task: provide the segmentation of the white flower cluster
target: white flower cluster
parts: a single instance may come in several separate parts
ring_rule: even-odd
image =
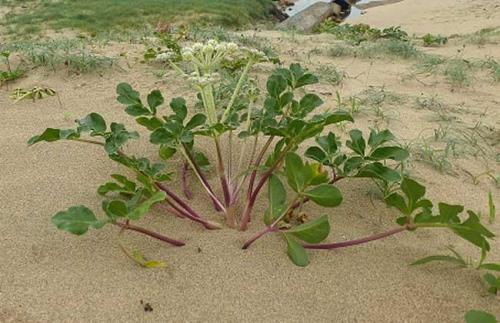
[[[194,63],[200,67],[204,66],[207,67],[213,65],[218,64],[222,59],[237,53],[240,47],[235,43],[221,42],[212,39],[204,43],[194,43],[191,47],[187,47],[182,50],[182,57],[184,61],[189,61]]]
[[[157,54],[156,59],[156,61],[162,62],[166,62],[172,59],[175,55],[175,54],[172,50],[168,49],[162,52]]]
[[[204,88],[203,87],[207,86],[216,82],[220,79],[220,77],[219,73],[213,73],[207,74],[200,76],[198,73],[194,72],[189,75],[186,76],[188,81],[194,85],[197,86]]]

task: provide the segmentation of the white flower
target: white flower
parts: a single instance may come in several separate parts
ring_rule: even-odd
[[[157,61],[161,62],[165,62],[171,59],[174,55],[175,54],[171,51],[167,51],[165,52],[164,52],[157,54],[156,59]]]

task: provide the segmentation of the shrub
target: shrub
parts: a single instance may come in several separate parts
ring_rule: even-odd
[[[78,121],[74,129],[48,129],[28,141],[29,145],[64,140],[101,146],[110,159],[130,170],[132,175],[112,174],[112,180],[98,187],[98,194],[104,197],[102,218],[85,206],[74,206],[53,216],[52,221],[59,229],[78,235],[85,234],[90,228],[99,229],[106,225],[114,225],[123,231],[136,231],[176,246],[183,246],[184,242],[135,225],[134,221],[141,219],[155,206],[211,230],[222,228],[222,223],[210,221],[191,207],[186,199],[174,191],[170,182],[172,174],[167,168],[175,154],[179,155],[197,177],[208,198],[227,226],[245,231],[252,217],[256,201],[261,197],[261,191],[267,186],[268,206],[262,217],[264,228],[247,239],[242,248],[246,249],[266,235],[279,235],[284,239],[290,259],[298,266],[306,266],[309,262],[307,250],[331,250],[367,243],[403,232],[427,229],[445,229],[476,246],[485,254],[490,250],[489,240],[495,236],[481,222],[479,217],[473,210],[462,216],[464,206],[440,203],[435,211],[433,203],[425,197],[426,188],[401,172],[402,164],[408,157],[408,152],[397,144],[390,130],[371,130],[367,136],[359,129],[351,130],[346,140],[329,130],[330,125],[354,121],[349,113],[342,110],[319,111],[323,101],[318,95],[307,91],[307,86],[317,83],[318,78],[298,64],[274,70],[268,78],[262,104],[257,104],[254,92],[245,90],[253,67],[266,59],[262,52],[239,47],[235,44],[210,41],[181,50],[182,62],[169,61],[173,69],[189,82],[197,94],[200,109],[193,114],[186,100],[178,97],[171,100],[168,108],[163,107],[165,99],[159,90],[152,90],[145,99],[127,83],[117,85],[118,100],[137,123],[150,131],[149,142],[157,147],[162,163],[154,163],[143,157],[131,155],[125,150],[127,142],[138,138],[139,134],[116,122],[109,124],[98,113],[91,113]],[[324,243],[330,232],[330,221],[327,215],[314,216],[302,213],[304,205],[310,202],[325,208],[334,208],[342,203],[343,197],[337,183],[361,178],[370,179],[384,189],[384,201],[399,211],[400,215],[394,228],[364,238],[335,243]],[[238,73],[238,80],[230,92],[218,92],[224,60],[246,59],[245,67]],[[214,148],[214,167],[223,195],[218,195],[205,174],[209,159],[196,148],[202,139],[204,147],[211,142]],[[129,256],[143,266],[154,267],[159,265],[127,252]],[[307,144],[315,137],[315,145]],[[240,205],[243,211],[237,212]]]

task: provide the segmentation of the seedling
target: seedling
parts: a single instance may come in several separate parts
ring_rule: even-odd
[[[44,87],[38,87],[36,86],[31,89],[24,89],[20,88],[16,89],[11,93],[10,98],[16,102],[14,103],[17,103],[22,100],[29,99],[30,99],[34,102],[37,100],[42,99],[49,96],[54,96],[57,94],[56,91],[50,88]]]
[[[165,100],[159,89],[151,91],[145,99],[127,83],[117,85],[118,100],[137,123],[150,131],[149,142],[157,147],[162,163],[152,163],[149,159],[127,154],[126,143],[140,136],[137,132],[128,130],[121,124],[113,122],[109,125],[98,113],[91,113],[77,122],[74,129],[48,129],[29,140],[29,144],[64,140],[101,146],[110,159],[129,169],[134,176],[112,175],[113,180],[99,187],[98,192],[105,199],[102,205],[104,216],[99,218],[88,207],[76,206],[55,215],[52,220],[58,228],[78,235],[109,225],[117,226],[121,231],[132,230],[180,247],[182,242],[138,226],[132,223],[142,218],[154,207],[211,230],[223,228],[222,221],[228,227],[246,231],[254,214],[254,207],[263,189],[267,187],[268,206],[262,217],[265,226],[246,241],[241,248],[246,249],[264,236],[277,235],[284,239],[290,259],[299,267],[309,264],[308,249],[332,250],[366,243],[407,231],[435,228],[446,229],[481,249],[488,251],[494,234],[485,227],[475,213],[469,211],[468,217],[460,216],[463,206],[440,203],[438,213],[433,212],[433,203],[425,197],[425,187],[400,173],[403,164],[408,158],[408,151],[397,144],[394,135],[387,129],[379,130],[371,129],[368,135],[357,129],[350,130],[347,140],[331,131],[332,126],[354,121],[350,113],[339,109],[318,112],[324,101],[319,96],[307,90],[308,86],[318,83],[318,78],[298,64],[275,69],[268,78],[264,98],[251,85],[250,76],[254,66],[267,60],[264,53],[236,45],[211,40],[206,43],[197,43],[181,51],[182,60],[178,62],[171,60],[167,63],[188,82],[196,93],[195,103],[178,97],[170,100],[169,108],[163,108]],[[368,237],[336,243],[325,243],[331,228],[326,211],[319,216],[306,214],[304,206],[310,202],[325,208],[334,208],[342,203],[343,197],[336,183],[360,178],[369,178],[387,188],[384,201],[404,215],[398,219],[396,227]],[[178,169],[179,165],[172,165],[174,155],[182,159],[181,176],[185,177],[187,165],[195,175],[206,196],[220,216],[220,221],[210,221],[191,207],[187,201],[171,188],[172,169]],[[221,79],[228,62],[237,59],[245,62],[231,86]],[[209,181],[207,175],[208,158],[198,150],[199,145],[206,147],[212,143],[215,157],[212,162],[217,181]],[[315,145],[305,146],[309,139],[315,139]],[[212,187],[220,183],[221,195]],[[184,195],[190,196],[183,184]]]
[[[7,67],[7,71],[4,71],[0,70],[0,87],[4,84],[18,79],[24,75],[24,71],[19,68],[14,69],[11,67],[10,58],[9,60],[11,53],[8,51],[2,51],[4,52],[0,52],[0,56],[4,58]]]
[[[443,46],[443,45],[447,44],[448,40],[448,38],[440,35],[433,35],[429,33],[424,36],[423,37],[422,39],[424,43],[424,46],[429,47]]]

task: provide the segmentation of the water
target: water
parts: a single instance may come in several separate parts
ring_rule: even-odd
[[[287,8],[286,13],[292,16],[302,11],[313,4],[319,2],[324,2],[328,3],[332,1],[330,0],[298,0],[295,4],[294,6]],[[349,17],[350,18],[355,17],[361,15],[361,10],[358,9],[354,7],[351,8],[351,13]],[[357,3],[359,4],[366,3],[368,3],[374,0],[362,0]]]

